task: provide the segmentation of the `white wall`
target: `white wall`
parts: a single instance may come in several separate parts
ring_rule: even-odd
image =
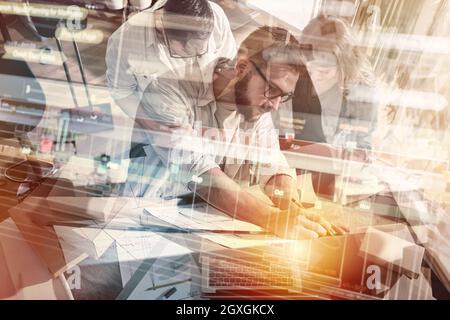
[[[301,30],[307,25],[312,16],[316,0],[247,0],[246,2],[248,6],[255,7],[262,10],[279,19]]]

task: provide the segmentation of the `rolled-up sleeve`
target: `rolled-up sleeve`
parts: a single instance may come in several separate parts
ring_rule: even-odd
[[[216,25],[215,30],[217,30],[215,36],[215,42],[217,46],[216,51],[216,57],[218,58],[222,57],[230,59],[234,59],[237,53],[236,42],[230,27],[229,21],[226,16],[223,10],[220,6],[215,3],[210,2],[212,8],[215,14],[215,23]]]
[[[198,133],[194,127],[194,114],[192,106],[191,96],[183,88],[179,86],[177,81],[168,81],[162,85],[159,82],[158,90],[152,90],[152,84],[149,85],[143,95],[141,106],[138,111],[138,116],[143,119],[151,119],[171,128],[170,132],[165,131],[155,132],[143,131],[150,146],[162,162],[165,167],[176,173],[174,176],[178,182],[188,187],[189,183],[209,170],[213,168],[218,168],[215,157],[207,152],[201,134],[201,129]]]
[[[106,73],[106,81],[113,99],[117,101],[125,98],[135,93],[137,89],[137,82],[135,77],[129,70],[128,56],[131,44],[127,36],[129,32],[127,24],[122,26],[109,38],[106,53],[105,60],[107,68]]]
[[[278,138],[278,133],[273,124],[271,114],[267,113],[260,118],[258,126],[257,142],[259,151],[259,182],[261,187],[264,188],[271,178],[276,175],[287,175],[296,180],[296,173],[295,169],[290,168],[288,163],[280,148]]]

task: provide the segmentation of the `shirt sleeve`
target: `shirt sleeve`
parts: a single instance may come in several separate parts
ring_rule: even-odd
[[[295,169],[290,168],[285,157],[281,151],[278,139],[278,132],[273,125],[272,116],[269,112],[263,115],[258,122],[257,137],[258,150],[259,156],[258,155],[259,177],[259,182],[261,187],[264,188],[265,186],[272,177],[276,175],[286,175],[290,176],[296,181],[296,173]]]
[[[129,70],[128,56],[130,44],[128,38],[129,29],[127,24],[124,24],[110,37],[108,41],[105,59],[107,69],[106,72],[106,81],[114,100],[120,100],[134,94],[137,89],[137,82],[134,76]]]
[[[154,132],[144,131],[146,139],[162,162],[165,167],[176,167],[176,181],[187,186],[195,177],[199,177],[210,169],[219,167],[215,161],[215,157],[207,153],[202,142],[201,130],[196,131],[194,127],[194,120],[193,101],[191,97],[179,83],[178,81],[165,80],[161,80],[158,86],[158,90],[154,90],[151,83],[144,92],[141,106],[138,111],[138,117],[146,119],[151,119],[165,125],[170,125],[172,131],[168,132]]]
[[[209,2],[215,15],[216,45],[217,58],[223,58],[234,59],[237,53],[236,42],[230,27],[229,21],[221,7],[215,3]]]

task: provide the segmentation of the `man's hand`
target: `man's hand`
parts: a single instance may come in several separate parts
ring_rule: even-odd
[[[294,204],[287,210],[279,210],[272,213],[273,217],[270,218],[266,228],[271,232],[282,238],[297,239],[311,239],[329,235],[342,235],[348,232],[346,229],[332,225],[318,213],[309,211]]]

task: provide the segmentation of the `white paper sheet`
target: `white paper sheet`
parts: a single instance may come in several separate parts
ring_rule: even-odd
[[[78,252],[86,254],[95,259],[99,259],[113,243],[115,241],[101,229],[93,227],[82,227],[60,226],[55,225],[54,229],[61,243],[67,243]],[[64,255],[72,254],[63,247]]]
[[[255,225],[241,220],[235,219],[212,207],[207,205],[199,205],[201,206],[189,207],[178,207],[174,206],[168,207],[157,207],[145,208],[146,213],[151,215],[165,222],[180,228],[190,230],[207,230],[211,231],[215,230],[232,231],[259,232],[263,230],[261,227]],[[140,219],[144,221],[146,219]]]
[[[137,230],[140,225],[132,220],[127,218],[117,218],[112,220],[110,224],[104,228],[103,230],[112,240],[116,242],[117,247],[125,251],[130,258],[139,260],[144,259],[163,257],[176,256],[191,253],[189,249],[179,245],[156,233],[146,230]],[[128,227],[136,226],[136,229],[121,230],[115,227],[113,228],[107,228],[111,224],[115,226],[122,225]]]
[[[251,238],[247,238],[240,235],[226,234],[221,234],[209,232],[204,233],[197,234],[202,238],[209,240],[225,247],[235,249],[262,246],[273,244],[284,243],[288,242],[293,240],[283,239],[262,235],[257,238],[253,237]]]

